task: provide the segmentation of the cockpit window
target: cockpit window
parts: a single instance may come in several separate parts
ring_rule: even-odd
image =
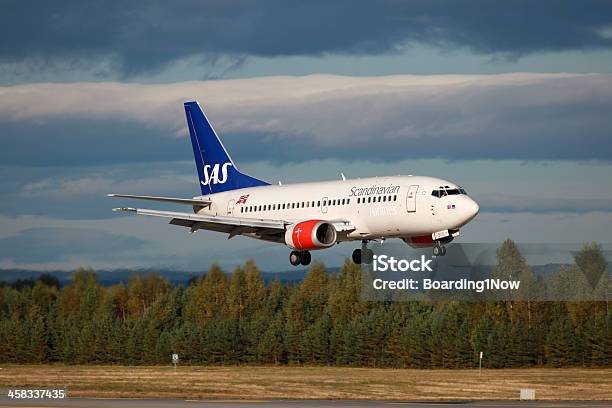
[[[462,188],[451,188],[447,186],[440,186],[439,189],[436,189],[432,191],[432,196],[434,196],[440,198],[449,195],[467,195],[466,191]]]

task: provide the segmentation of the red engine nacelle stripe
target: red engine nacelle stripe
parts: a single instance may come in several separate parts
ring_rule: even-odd
[[[293,244],[296,249],[304,250],[317,248],[313,240],[313,228],[322,220],[309,220],[298,223],[294,227],[292,233],[292,238]]]

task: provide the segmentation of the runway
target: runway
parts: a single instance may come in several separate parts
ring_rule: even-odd
[[[559,408],[582,407],[586,408],[611,406],[611,401],[364,401],[326,400],[195,400],[173,399],[139,399],[69,398],[61,400],[16,400],[5,397],[0,397],[0,407],[29,407],[70,408],[74,407],[91,408],[116,408],[120,407],[137,408],[197,408],[201,407],[212,408],[244,408],[248,406],[256,407],[293,408],[316,408],[329,407],[352,408],[368,408],[379,407],[396,408],[400,407],[413,408],[457,407],[464,408],[505,408],[518,407]]]

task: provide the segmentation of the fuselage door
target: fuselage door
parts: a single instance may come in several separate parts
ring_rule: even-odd
[[[227,215],[229,216],[233,215],[234,208],[235,202],[235,200],[234,199],[230,199],[228,202],[227,211]]]
[[[321,203],[321,212],[323,213],[327,213],[328,208],[327,207],[328,197],[323,197]]]
[[[407,212],[416,212],[416,199],[419,186],[417,185],[411,185],[409,188],[407,195],[407,199],[406,204],[407,208]]]

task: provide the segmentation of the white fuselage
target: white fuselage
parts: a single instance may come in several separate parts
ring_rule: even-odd
[[[285,220],[296,222],[307,220],[347,220],[356,228],[347,234],[339,236],[339,240],[365,240],[398,237],[402,238],[427,235],[443,230],[457,230],[475,217],[479,210],[478,205],[458,185],[442,179],[419,176],[391,176],[279,185],[273,185],[240,189],[204,196],[212,201],[210,208],[199,209],[198,213],[216,216],[243,217],[270,220]],[[436,195],[431,194],[436,191],[445,191]]]

